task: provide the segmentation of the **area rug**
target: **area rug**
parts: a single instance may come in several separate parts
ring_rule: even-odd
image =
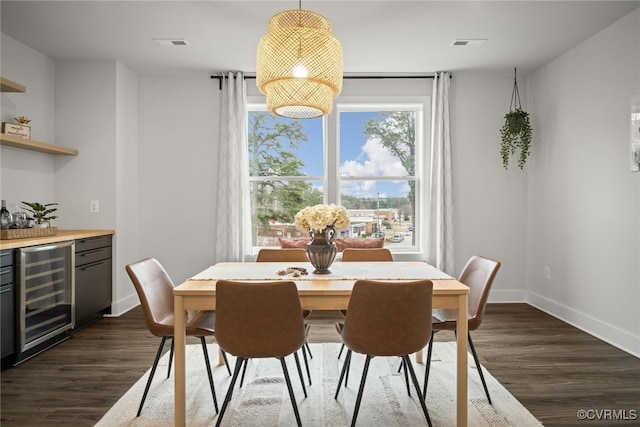
[[[334,427],[350,425],[365,357],[354,353],[347,387],[341,389],[338,399],[333,399],[344,357],[336,359],[340,345],[335,343],[311,344],[313,357],[310,361],[312,383],[310,387],[305,373],[308,397],[304,397],[294,359],[289,357],[288,366],[303,426],[316,427]],[[243,386],[238,389],[239,381],[222,423],[226,427],[258,426],[263,427],[296,425],[295,419],[280,363],[277,359],[256,359],[249,362]],[[372,359],[357,422],[359,426],[403,427],[427,425],[413,386],[408,397],[403,373],[398,373],[399,357]],[[102,427],[125,426],[172,426],[174,418],[173,376],[166,378],[168,354],[161,359],[140,418],[136,414],[149,372],[139,379],[100,420],[97,425]],[[540,422],[524,407],[492,376],[485,369],[485,378],[494,404],[488,403],[474,365],[469,371],[469,392],[468,425],[475,427],[542,426]],[[426,403],[434,426],[456,426],[455,392],[456,350],[454,342],[435,342],[434,346],[429,385]],[[188,426],[208,426],[217,421],[200,345],[187,345],[187,394],[186,409]],[[215,366],[214,371],[214,381],[219,405],[221,406],[231,379],[224,366]],[[424,365],[413,363],[421,385],[424,378]],[[218,352],[216,344],[210,344],[209,352],[214,366]],[[233,369],[234,358],[228,357]]]

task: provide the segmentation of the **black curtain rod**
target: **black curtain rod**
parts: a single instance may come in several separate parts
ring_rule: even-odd
[[[432,75],[396,75],[398,76],[390,75],[381,75],[377,76],[371,75],[365,75],[361,76],[355,75],[347,75],[342,77],[345,79],[432,79],[436,76]],[[220,91],[222,88],[222,83],[223,75],[211,75],[210,78],[219,80],[219,85]],[[245,75],[244,78],[247,79],[255,79],[257,76],[249,76]]]

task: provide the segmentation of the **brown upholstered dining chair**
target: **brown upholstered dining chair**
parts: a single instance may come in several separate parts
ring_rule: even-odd
[[[308,260],[305,249],[297,248],[288,248],[280,249],[262,248],[258,253],[256,261],[259,262],[308,262]]]
[[[387,248],[344,248],[342,256],[342,261],[345,262],[354,261],[365,262],[369,261],[373,262],[388,261],[393,261],[393,257],[390,250]]]
[[[482,322],[490,290],[495,277],[501,265],[500,262],[479,256],[472,256],[465,265],[458,279],[462,283],[470,288],[468,300],[468,341],[488,402],[492,403],[482,370],[471,336],[470,332],[478,329]],[[457,331],[456,311],[442,310],[434,310],[431,337],[428,348],[423,391],[425,395],[427,390],[434,337],[435,332],[444,330]]]
[[[280,360],[298,427],[302,424],[285,360],[286,356],[293,354],[299,374],[302,374],[297,351],[304,345],[305,335],[304,322],[297,287],[293,281],[247,282],[219,280],[216,285],[216,339],[221,349],[237,357],[233,376],[215,426],[220,424],[233,393],[234,387],[242,366],[248,359],[259,358],[276,358]],[[302,385],[306,398],[306,391],[303,381]]]
[[[387,248],[344,248],[342,256],[342,262],[380,262],[393,261],[393,257],[391,251]],[[344,349],[344,345],[343,343],[337,357],[340,358]],[[346,310],[340,310],[341,316],[346,316]]]
[[[305,249],[297,248],[286,248],[280,249],[264,248],[259,250],[256,260],[258,262],[308,262],[308,260]],[[303,358],[308,378],[309,384],[310,386],[312,383],[311,376],[307,357],[307,353],[309,354],[309,358],[313,358],[307,339],[310,328],[310,324],[305,324],[305,344],[302,349]],[[310,310],[303,310],[303,316],[306,320],[311,315],[312,311]]]
[[[126,265],[125,269],[133,283],[140,300],[148,329],[154,335],[162,338],[147,382],[137,414],[138,417],[141,412],[156,370],[163,349],[167,339],[171,339],[171,348],[167,378],[170,374],[173,356],[174,320],[173,282],[163,266],[155,258],[148,258]],[[187,321],[186,336],[194,336],[199,338],[203,349],[205,363],[215,408],[217,414],[218,410],[217,401],[205,338],[215,336],[215,312],[209,311],[199,311]],[[226,354],[222,353],[230,375],[231,373],[227,361]]]
[[[339,323],[338,327],[343,342],[348,349],[340,376],[335,396],[337,400],[343,379],[349,368],[353,352],[367,355],[352,418],[351,426],[355,426],[370,362],[374,356],[400,356],[411,377],[427,422],[431,427],[431,422],[423,395],[420,389],[409,355],[422,349],[428,342],[431,336],[433,283],[429,280],[424,280],[405,282],[390,282],[366,280],[359,280],[354,283],[344,323]]]

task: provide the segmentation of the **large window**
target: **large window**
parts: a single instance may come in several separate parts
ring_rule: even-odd
[[[338,102],[332,114],[327,117],[308,120],[294,120],[270,115],[262,104],[249,104],[248,137],[253,240],[254,247],[280,246],[278,238],[297,239],[308,239],[308,235],[295,229],[293,222],[294,215],[303,207],[320,203],[334,203],[343,205],[348,210],[351,226],[342,236],[356,239],[383,238],[385,246],[396,252],[416,252],[421,250],[421,217],[425,186],[424,113],[425,102],[386,102],[364,103]]]

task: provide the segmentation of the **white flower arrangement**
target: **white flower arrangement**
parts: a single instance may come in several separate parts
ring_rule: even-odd
[[[321,231],[328,227],[332,227],[338,232],[345,230],[349,227],[349,219],[345,208],[334,204],[327,205],[321,204],[313,206],[308,206],[299,211],[295,216],[294,220],[296,229],[300,231],[307,232],[312,230],[317,231]]]

